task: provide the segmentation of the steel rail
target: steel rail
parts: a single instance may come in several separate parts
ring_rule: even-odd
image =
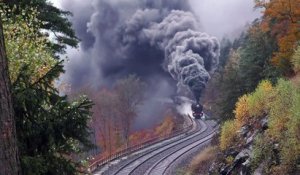
[[[141,155],[134,159],[124,165],[114,173],[113,174],[115,175],[120,174],[124,175],[124,173],[122,170],[126,171],[125,169],[131,165],[131,166],[135,166],[130,170],[130,172],[126,173],[125,174],[132,174],[138,168],[144,164],[148,162],[147,161],[163,152],[173,148],[177,146],[182,144],[188,140],[189,140],[201,135],[202,133],[206,131],[208,127],[207,126],[203,121],[202,126],[200,129],[199,126],[202,125],[198,121],[197,128],[194,132],[189,135],[187,135],[184,139],[176,140],[169,144],[170,145],[161,146],[160,148],[156,149],[153,150],[145,154]],[[139,159],[144,159],[138,163],[140,164],[136,164],[136,163]],[[149,156],[146,158],[144,157]]]

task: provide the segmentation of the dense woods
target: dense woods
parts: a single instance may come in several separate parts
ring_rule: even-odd
[[[56,81],[64,71],[64,59],[61,58],[67,47],[77,47],[79,42],[69,20],[71,13],[57,8],[45,0],[3,0],[0,4],[1,19],[0,24],[0,175],[20,174],[29,175],[79,174],[91,154],[97,154],[103,157],[153,138],[160,138],[182,128],[182,124],[174,107],[165,106],[165,112],[160,123],[151,128],[137,131],[133,130],[134,121],[137,117],[139,106],[143,104],[147,85],[138,77],[134,75],[126,76],[112,84],[111,88],[99,88],[91,87],[83,88],[76,92],[65,91]],[[255,10],[261,10],[263,15],[249,24],[240,36],[234,39],[224,38],[221,42],[220,64],[210,80],[202,101],[212,117],[221,123],[220,134],[214,139],[213,146],[206,149],[194,158],[187,173],[192,174],[203,173],[220,174],[246,172],[250,174],[258,172],[265,174],[299,174],[300,160],[300,0],[256,0]],[[251,152],[246,156],[241,156],[241,152]],[[242,159],[249,160],[249,162],[241,164]]]
[[[219,149],[223,156],[217,158],[217,162],[224,162],[223,166],[219,166],[219,171],[216,171],[218,165],[213,172],[224,173],[237,173],[242,171],[251,174],[258,171],[264,174],[295,174],[299,173],[300,150],[299,135],[300,131],[299,104],[299,94],[300,90],[299,77],[299,69],[300,13],[300,0],[294,0],[289,1],[283,0],[261,1],[257,0],[255,8],[263,11],[263,16],[259,19],[255,20],[243,34],[232,42],[223,40],[222,47],[220,65],[218,70],[212,79],[206,93],[205,103],[207,108],[212,110],[213,115],[222,122],[221,132],[219,138]],[[244,152],[250,152],[249,155]],[[247,160],[248,162],[240,163]],[[217,95],[213,94],[217,91]]]

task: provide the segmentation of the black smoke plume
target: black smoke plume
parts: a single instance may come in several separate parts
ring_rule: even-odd
[[[72,19],[76,31],[82,42],[79,53],[76,52],[69,54],[70,62],[66,65],[67,73],[62,79],[71,84],[74,89],[91,84],[95,87],[112,86],[115,81],[130,74],[135,74],[140,77],[148,84],[150,97],[169,97],[176,94],[176,84],[179,89],[188,89],[193,93],[195,98],[199,100],[201,93],[214,69],[218,63],[219,49],[219,45],[217,40],[200,31],[199,23],[192,11],[187,0],[95,0],[79,1],[67,0],[62,3],[64,8],[73,12],[74,16]],[[145,103],[150,106],[156,105],[150,105],[150,101]]]

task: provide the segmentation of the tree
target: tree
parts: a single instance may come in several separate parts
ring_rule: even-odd
[[[220,84],[221,84],[220,93],[221,91],[220,97],[217,103],[218,103],[219,108],[220,112],[220,117],[224,120],[233,118],[233,112],[235,105],[235,104],[238,99],[240,95],[241,96],[243,92],[241,86],[241,80],[239,72],[239,64],[240,56],[239,51],[232,51],[229,59],[221,76],[222,76]]]
[[[77,47],[79,40],[76,36],[74,31],[72,28],[72,24],[69,20],[68,17],[72,15],[69,11],[65,11],[54,7],[51,3],[46,0],[4,0],[4,3],[8,5],[9,8],[6,8],[6,15],[11,18],[15,18],[13,16],[22,14],[24,9],[29,12],[25,14],[30,14],[33,9],[37,10],[38,14],[37,19],[44,22],[40,25],[40,29],[45,29],[49,35],[51,32],[54,36],[55,40],[54,42],[48,42],[52,49],[54,53],[65,53],[66,46]],[[41,34],[43,33],[38,32]]]
[[[8,60],[6,54],[4,41],[4,37],[2,25],[2,21],[0,18],[0,98],[0,140],[0,175],[14,175],[21,174],[19,159],[19,154],[17,146],[17,139],[16,134],[15,119],[12,101],[11,90],[10,80],[8,72]]]
[[[300,25],[300,0],[273,0],[269,1],[263,0],[256,0],[257,5],[255,6],[265,9],[261,27],[265,31],[271,33],[272,36],[276,38],[278,47],[278,51],[274,53],[272,60],[273,64],[282,69],[287,76],[292,73],[291,57],[294,53],[294,49],[297,47],[297,43],[300,39],[300,29],[299,31]]]
[[[227,62],[230,55],[230,53],[232,49],[233,44],[232,43],[228,38],[223,38],[221,41],[221,47],[219,61],[219,65],[217,65],[221,68],[224,68]]]
[[[27,15],[18,15],[14,16],[14,19],[4,17],[3,23],[6,46],[7,46],[7,53],[9,60],[9,68],[10,78],[13,84],[17,79],[22,69],[25,64],[27,66],[26,71],[30,72],[29,81],[34,82],[46,74],[54,65],[58,63],[58,60],[54,59],[53,54],[47,43],[48,37],[42,36],[38,33],[40,26],[43,22],[37,19],[38,13],[36,10],[31,11],[30,14],[26,14],[29,12],[25,10],[22,13]]]
[[[142,103],[144,96],[144,91],[145,85],[139,78],[134,75],[131,75],[126,78],[118,81],[115,86],[117,97],[119,101],[119,108],[121,117],[122,125],[122,132],[126,145],[128,145],[130,131],[134,117],[135,118],[137,114],[137,107]]]
[[[92,98],[95,104],[93,108],[93,122],[92,124],[94,129],[96,129],[96,132],[98,140],[103,151],[101,152],[107,152],[110,154],[114,151],[115,151],[118,146],[121,146],[121,144],[117,144],[117,133],[119,132],[120,128],[120,117],[119,119],[120,114],[118,108],[118,102],[119,102],[115,93],[110,91],[106,89],[102,89],[101,91],[97,93],[93,93]]]
[[[270,61],[273,53],[277,47],[274,41],[271,36],[261,31],[256,22],[254,22],[246,35],[246,38],[241,48],[239,54],[240,52],[239,70],[242,82],[243,91],[249,93],[255,90],[256,87],[262,79],[269,79],[275,82],[277,77],[280,75],[279,73],[271,63]]]
[[[13,81],[12,88],[13,107],[15,112],[16,126],[21,165],[23,174],[37,175],[44,174],[76,174],[79,162],[72,157],[84,151],[91,146],[89,138],[90,134],[88,123],[91,115],[90,110],[93,104],[85,96],[72,101],[65,96],[60,95],[54,84],[55,79],[64,72],[62,62],[56,59],[52,50],[47,44],[48,40],[46,37],[38,33],[40,21],[36,18],[38,14],[33,9],[30,14],[25,10],[25,15],[15,15],[14,17],[6,18],[3,22],[7,44],[8,57],[9,63],[10,77]]]

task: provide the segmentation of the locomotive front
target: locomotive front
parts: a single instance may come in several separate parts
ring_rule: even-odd
[[[203,106],[201,104],[197,103],[193,104],[192,104],[191,108],[193,112],[193,117],[196,119],[201,119],[201,118],[203,115]]]

